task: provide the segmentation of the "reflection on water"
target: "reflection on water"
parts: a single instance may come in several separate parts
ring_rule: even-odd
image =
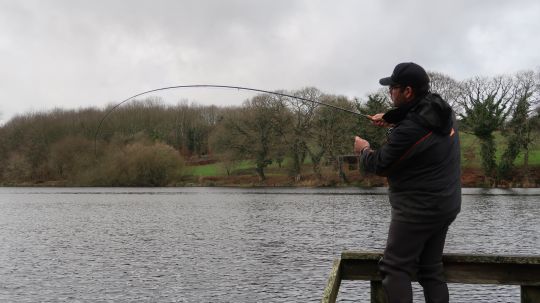
[[[390,211],[384,189],[239,189],[213,188],[105,189],[101,188],[31,189],[1,188],[0,196],[0,301],[32,302],[87,301],[220,302],[319,302],[333,259],[344,249],[383,250]],[[446,252],[500,254],[540,254],[540,211],[538,199],[540,190],[491,191],[466,189],[464,193],[463,210],[449,232]],[[519,288],[450,284],[452,302],[519,302]],[[365,282],[345,281],[341,287],[340,302],[369,302],[369,288]],[[420,289],[415,285],[415,301],[421,301]]]

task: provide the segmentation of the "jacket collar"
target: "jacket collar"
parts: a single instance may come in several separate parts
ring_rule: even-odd
[[[409,111],[418,105],[423,98],[425,98],[425,96],[421,96],[406,104],[395,108],[390,110],[386,113],[383,116],[384,121],[391,124],[396,124],[402,121],[406,116]]]

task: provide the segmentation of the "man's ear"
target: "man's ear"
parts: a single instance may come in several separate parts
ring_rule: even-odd
[[[407,99],[412,99],[414,96],[414,92],[412,87],[410,86],[406,86],[404,90],[404,94]]]

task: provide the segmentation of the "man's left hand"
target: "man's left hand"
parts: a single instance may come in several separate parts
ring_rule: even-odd
[[[370,143],[366,140],[359,137],[360,136],[355,136],[354,150],[355,154],[360,154],[363,149],[368,148],[370,147]]]

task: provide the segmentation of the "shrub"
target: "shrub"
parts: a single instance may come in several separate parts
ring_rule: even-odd
[[[98,163],[97,167],[88,175],[82,178],[83,180],[89,178],[88,182],[92,185],[107,186],[165,186],[178,179],[181,175],[184,165],[183,160],[179,153],[171,147],[162,143],[145,144],[140,142],[136,142],[122,147],[112,147]]]

